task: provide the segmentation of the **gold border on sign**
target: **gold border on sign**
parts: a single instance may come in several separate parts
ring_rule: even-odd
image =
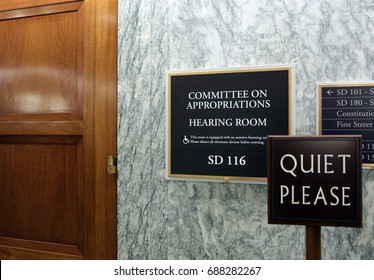
[[[253,72],[262,72],[281,71],[288,70],[288,135],[292,135],[293,131],[293,111],[294,109],[292,105],[293,79],[293,65],[280,65],[278,66],[241,68],[223,69],[199,70],[195,70],[181,71],[177,70],[173,71],[168,71],[167,76],[168,81],[167,82],[168,89],[167,90],[168,98],[167,96],[168,103],[167,114],[167,144],[168,148],[167,155],[167,173],[170,178],[190,179],[213,180],[221,181],[228,184],[231,181],[266,181],[268,177],[253,177],[233,176],[221,175],[223,176],[207,175],[203,175],[181,174],[171,173],[171,78],[174,76],[189,76],[198,75],[221,74]]]
[[[319,83],[317,84],[318,88],[318,113],[317,111],[318,119],[318,129],[317,134],[323,136],[328,136],[322,134],[322,92],[323,88],[330,88],[351,87],[356,87],[373,86],[374,88],[374,82],[339,82],[335,83],[331,82],[332,83]],[[374,163],[362,163],[362,166],[365,167],[374,168]],[[347,135],[345,134],[338,134],[335,136],[342,135]],[[352,134],[352,135],[356,135],[357,133],[356,134]],[[361,140],[364,141],[364,139]]]

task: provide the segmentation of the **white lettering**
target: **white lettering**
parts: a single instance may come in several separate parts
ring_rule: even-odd
[[[301,186],[301,192],[297,191],[297,187],[294,185],[289,186],[285,185],[280,185],[280,204],[285,204],[286,201],[292,205],[322,205],[335,207],[340,206],[346,207],[351,205],[350,198],[350,187],[342,187],[340,188],[336,186],[322,188],[324,187],[319,186],[316,194],[314,194],[311,201],[311,197],[314,192],[311,192],[311,186],[307,185]]]
[[[305,154],[301,154],[297,157],[291,154],[284,154],[280,160],[280,166],[283,171],[290,174],[294,177],[298,177],[299,173],[304,174],[312,173],[323,174],[333,174],[338,171],[345,175],[347,171],[347,159],[352,156],[348,154],[341,154],[337,155],[331,154],[311,154],[307,156]],[[334,157],[342,159],[341,166],[335,167],[333,159]]]
[[[280,188],[281,193],[280,198],[280,203],[283,204],[284,202],[284,197],[287,197],[289,193],[289,189],[286,185],[282,185],[280,186],[281,190]]]
[[[304,173],[314,173],[314,157],[315,156],[311,155],[310,165],[310,169],[309,170],[305,170],[304,167],[304,155],[302,154],[300,155],[301,163],[301,171]]]
[[[346,158],[350,158],[352,156],[348,154],[341,154],[343,155],[338,155],[338,158],[342,158],[342,173],[345,174],[346,174]]]
[[[328,174],[328,173],[332,174],[330,173],[334,173],[334,170],[328,170],[328,166],[332,165],[332,163],[330,162],[328,162],[328,158],[332,158],[334,156],[331,154],[325,154],[324,157],[324,163],[325,161],[324,168],[324,173]]]
[[[287,154],[283,156],[280,161],[280,165],[283,171],[287,173],[289,173],[295,177],[297,177],[297,176],[294,172],[297,167],[297,161],[296,157],[290,154]],[[293,163],[293,167],[290,169],[286,169],[284,165],[284,161],[286,157],[288,157],[292,159]]]
[[[308,201],[306,201],[306,198],[309,197],[309,193],[306,193],[306,189],[309,190],[310,188],[310,186],[302,186],[302,204],[304,205],[308,205],[312,202]]]
[[[291,204],[300,204],[300,201],[295,201],[295,195],[294,195],[295,193],[294,188],[295,190],[295,186],[293,184],[291,187],[292,190],[291,195]]]
[[[330,193],[333,198],[335,198],[336,203],[335,201],[335,203],[331,202],[330,203],[331,206],[335,206],[339,204],[339,196],[338,198],[337,194],[334,193],[334,190],[338,190],[339,188],[336,186],[335,186],[330,189]]]
[[[327,205],[327,203],[322,187],[320,187],[318,191],[317,195],[314,201],[313,205],[316,205],[318,202],[318,200],[322,199],[324,203],[324,205]]]
[[[348,198],[351,196],[347,195],[346,194],[346,190],[348,190],[349,192],[350,188],[351,187],[342,187],[342,206],[349,206],[352,204],[349,202],[350,203],[346,202],[346,198]]]

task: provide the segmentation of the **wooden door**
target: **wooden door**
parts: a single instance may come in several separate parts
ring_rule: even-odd
[[[1,0],[0,5],[0,259],[115,259],[117,255],[116,248],[116,176],[107,174],[107,157],[116,153],[117,17],[117,0],[89,0],[79,1],[57,0]]]

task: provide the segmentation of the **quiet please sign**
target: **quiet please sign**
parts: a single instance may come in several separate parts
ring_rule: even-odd
[[[338,226],[361,227],[362,223],[362,200],[361,171],[362,166],[361,157],[361,136],[312,136],[308,137],[298,136],[268,136],[268,193],[269,197],[268,212],[269,223],[280,224],[296,224],[322,226]]]

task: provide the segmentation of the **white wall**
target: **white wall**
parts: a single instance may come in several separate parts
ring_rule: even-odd
[[[255,0],[119,0],[119,138],[118,237],[119,243],[118,258],[123,259],[305,259],[304,226],[276,226],[267,224],[267,188],[263,185],[179,182],[165,180],[165,74],[167,69],[195,69],[296,63],[296,134],[315,134],[315,107],[316,103],[315,82],[374,80],[374,2],[370,0],[269,0],[265,1]],[[323,259],[374,259],[374,171],[365,169],[363,179],[364,225],[362,229],[342,228],[323,228],[322,235]]]

